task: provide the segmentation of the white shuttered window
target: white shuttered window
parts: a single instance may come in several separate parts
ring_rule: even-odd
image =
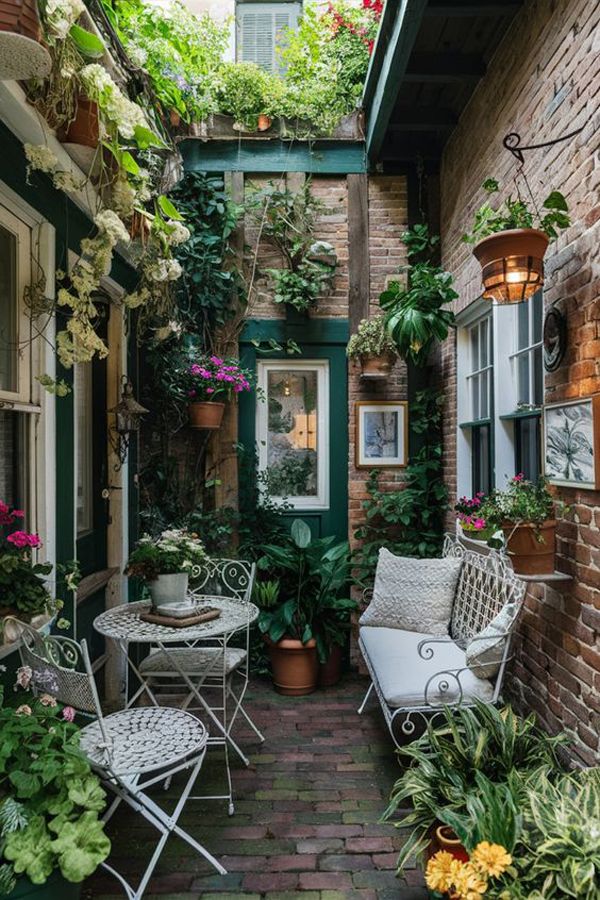
[[[236,8],[236,57],[238,61],[254,62],[269,72],[281,72],[282,66],[276,49],[281,45],[285,31],[289,27],[296,28],[301,10],[301,3],[289,2],[258,3],[248,2],[238,2]]]

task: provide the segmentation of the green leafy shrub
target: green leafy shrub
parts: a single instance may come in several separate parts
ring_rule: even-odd
[[[283,90],[282,83],[278,77],[272,75],[256,64],[249,62],[224,63],[220,71],[216,96],[219,112],[233,116],[234,126],[243,130],[254,131],[258,130],[258,117],[262,114],[271,115],[276,114],[279,107],[278,100]]]
[[[560,231],[570,226],[567,201],[560,191],[552,191],[543,202],[542,209],[546,211],[543,215],[536,207],[532,210],[520,195],[516,198],[510,196],[496,209],[488,202],[484,203],[476,213],[472,231],[462,236],[464,242],[475,243],[485,237],[505,230],[535,228],[544,231],[551,240],[556,239]],[[499,191],[499,183],[491,178],[484,181],[483,188],[491,196]]]
[[[385,317],[379,315],[368,319],[363,319],[359,324],[356,332],[349,340],[347,348],[347,354],[349,358],[376,357],[387,355],[397,356],[396,346],[387,331],[385,323]]]

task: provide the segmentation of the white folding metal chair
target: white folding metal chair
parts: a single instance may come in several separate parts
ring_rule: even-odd
[[[251,600],[256,568],[255,564],[243,560],[211,559],[192,572],[190,593],[198,605],[210,605],[211,598],[224,597],[235,599],[244,604],[247,612],[243,626],[237,633],[242,635],[241,647],[231,643],[234,633],[228,633],[209,642],[195,642],[193,646],[169,649],[168,655],[152,651],[139,665],[140,674],[151,681],[182,682],[182,674],[194,682],[196,691],[207,689],[222,690],[221,700],[209,703],[211,711],[220,716],[229,743],[247,766],[249,761],[232,737],[232,730],[239,713],[262,743],[264,737],[244,707],[243,703],[249,680],[249,655],[251,613],[254,609]],[[197,695],[183,686],[186,695],[181,708],[202,711],[199,707],[192,706]]]
[[[107,716],[103,715],[85,640],[79,642],[63,637],[44,637],[23,625],[20,649],[22,664],[31,668],[33,675],[32,682],[47,685],[52,682],[52,692],[58,700],[95,720],[81,729],[79,745],[103,783],[116,797],[103,817],[107,822],[123,801],[156,828],[161,836],[137,888],[133,888],[125,878],[106,862],[101,865],[122,883],[129,900],[141,900],[169,836],[173,834],[181,838],[210,863],[222,875],[227,871],[207,850],[177,824],[198,776],[205,757],[208,734],[203,724],[188,711],[161,706],[121,710]],[[189,776],[172,812],[167,812],[148,795],[147,789],[185,770],[189,770]]]

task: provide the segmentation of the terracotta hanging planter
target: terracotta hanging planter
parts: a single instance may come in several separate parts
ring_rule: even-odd
[[[68,126],[65,131],[64,142],[76,144],[93,148],[97,147],[99,142],[99,115],[97,103],[80,94],[77,103],[77,111],[74,119]]]
[[[199,401],[190,403],[188,407],[189,421],[190,427],[198,429],[215,430],[221,426],[225,408],[225,404],[218,402]]]
[[[535,229],[512,229],[489,235],[476,243],[472,251],[482,267],[483,297],[501,303],[514,303],[524,301],[543,285],[543,260],[550,240],[543,231]]]
[[[51,58],[47,50],[42,44],[42,35],[36,0],[0,0],[0,80],[26,80],[32,78],[44,78],[50,73],[52,65]]]
[[[390,354],[385,354],[381,356],[365,356],[361,357],[361,377],[373,379],[382,379],[388,377],[396,359]]]
[[[275,689],[278,693],[289,696],[302,696],[313,692],[317,688],[318,674],[318,660],[315,640],[313,638],[304,645],[300,640],[286,637],[275,643],[266,637],[273,674],[273,680]]]
[[[556,520],[547,520],[540,524],[522,524],[506,523],[502,526],[507,542],[507,552],[516,574],[531,575],[542,575],[555,573],[555,542]]]

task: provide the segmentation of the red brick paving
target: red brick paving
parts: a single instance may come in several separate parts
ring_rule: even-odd
[[[395,878],[395,861],[404,834],[379,820],[399,767],[392,744],[375,704],[361,718],[355,713],[367,685],[362,677],[348,675],[338,687],[298,699],[276,696],[267,680],[256,680],[248,696],[247,707],[266,736],[265,744],[257,746],[241,727],[237,735],[252,757],[249,769],[232,760],[236,815],[229,819],[223,801],[189,801],[181,824],[222,862],[229,874],[220,876],[176,837],[169,841],[145,896],[147,900],[224,900],[230,897],[273,900],[287,900],[301,895],[306,900],[423,900],[427,897],[419,870],[409,870],[406,882]],[[134,881],[149,857],[154,833],[139,817],[122,808],[110,825],[114,851],[110,862]],[[100,872],[84,886],[84,900],[116,900],[123,896],[116,881]],[[220,792],[223,773],[218,749],[210,751],[198,783],[200,793]],[[170,788],[174,797],[178,786]]]

